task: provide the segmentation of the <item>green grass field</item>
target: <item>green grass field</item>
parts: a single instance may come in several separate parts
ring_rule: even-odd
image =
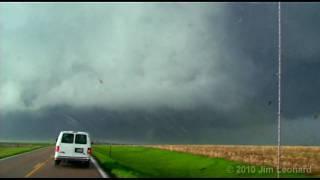
[[[219,158],[211,158],[180,152],[173,152],[165,150],[144,147],[132,146],[112,146],[111,157],[109,155],[109,146],[105,145],[94,145],[93,154],[101,165],[111,176],[123,178],[130,177],[157,177],[155,178],[164,177],[175,177],[179,178],[206,177],[276,177],[276,171],[265,173],[259,171],[263,168],[260,166],[255,166],[236,162]],[[304,175],[298,174],[283,174],[282,177],[305,177]]]
[[[48,145],[46,144],[1,144],[0,142],[0,159],[11,156],[26,152],[34,150]]]

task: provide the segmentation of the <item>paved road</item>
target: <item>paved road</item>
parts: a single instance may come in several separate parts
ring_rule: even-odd
[[[63,177],[69,178],[68,177],[74,178],[79,177],[98,178],[102,178],[99,172],[93,163],[91,163],[89,169],[81,165],[82,164],[72,163],[74,164],[61,162],[59,166],[54,166],[54,162],[53,158],[54,152],[54,147],[47,147],[30,152],[26,153],[16,156],[0,160],[0,178],[11,177],[37,177],[35,178],[42,177],[54,177],[58,178]]]

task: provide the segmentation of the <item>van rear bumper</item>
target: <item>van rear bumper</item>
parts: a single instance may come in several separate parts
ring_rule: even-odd
[[[79,157],[65,156],[57,156],[59,157],[55,157],[54,160],[60,160],[64,161],[62,160],[75,161],[79,161],[86,162],[90,160],[90,158],[88,157]]]

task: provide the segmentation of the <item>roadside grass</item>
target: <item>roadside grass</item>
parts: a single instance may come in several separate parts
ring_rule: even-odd
[[[147,147],[135,146],[119,146],[121,145],[112,146],[111,153],[111,158],[109,155],[109,145],[95,145],[93,151],[93,155],[104,169],[107,172],[113,177],[126,178],[147,178],[145,177],[154,178],[172,177],[175,178],[193,178],[220,177],[277,177],[276,171],[269,171],[268,173],[260,172],[261,168],[269,168],[267,167],[257,166],[233,161],[220,158],[212,158],[181,152],[176,152]],[[304,174],[282,174],[281,177],[306,177]]]
[[[48,144],[29,144],[23,143],[23,144],[5,143],[1,144],[0,142],[0,159],[15,155],[27,152],[44,147],[50,145]]]

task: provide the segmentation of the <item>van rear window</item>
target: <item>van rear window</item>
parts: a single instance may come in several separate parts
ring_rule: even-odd
[[[62,138],[61,142],[64,143],[73,143],[74,138],[74,134],[66,133],[64,133],[62,137]]]
[[[83,134],[76,134],[75,143],[78,144],[87,144],[87,136]]]

